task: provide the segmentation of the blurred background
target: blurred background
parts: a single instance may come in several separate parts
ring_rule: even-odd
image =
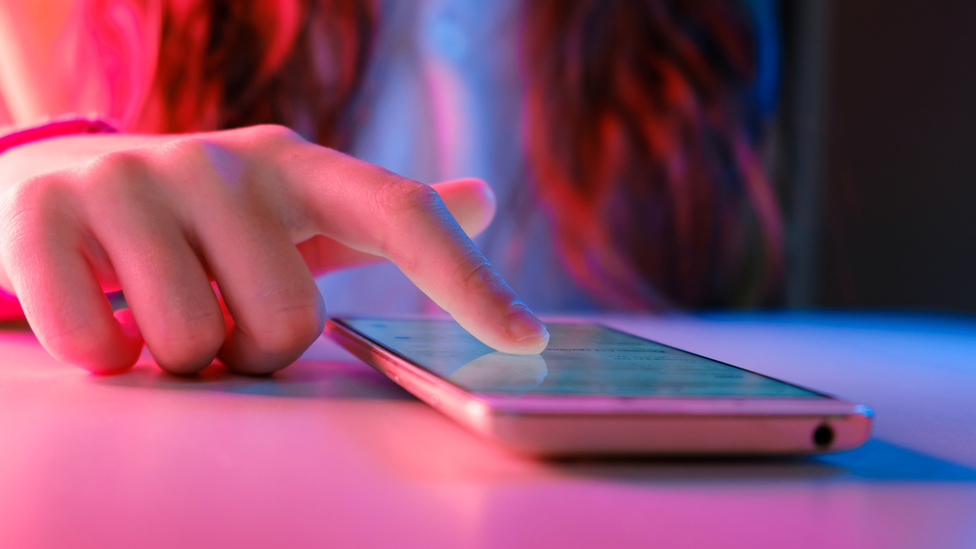
[[[976,311],[976,37],[976,3],[961,1],[920,2],[907,0],[785,0],[770,3],[780,24],[782,75],[773,135],[767,161],[779,187],[789,228],[787,305],[795,307],[836,307]]]
[[[744,3],[756,29],[759,72],[755,87],[756,101],[766,118],[764,161],[775,182],[787,225],[787,291],[774,303],[796,308],[850,308],[976,312],[976,90],[976,2],[961,0],[730,0]],[[354,152],[362,158],[426,183],[471,174],[493,183],[500,195],[525,198],[511,191],[525,171],[518,131],[521,90],[518,81],[518,0],[378,0],[387,21],[376,72],[386,86],[366,84],[374,121],[356,132],[369,147]],[[478,243],[494,263],[508,264],[514,287],[536,301],[592,310],[592,302],[571,303],[546,294],[549,288],[573,288],[567,280],[538,280],[537,273],[558,272],[541,213],[519,225],[500,226]],[[365,295],[388,310],[414,311],[425,307],[414,287],[389,265],[332,274],[322,285],[332,312],[362,310]],[[518,230],[537,236],[523,265],[505,257]],[[500,205],[518,219],[523,204],[514,199]],[[0,101],[0,126],[7,117]]]
[[[766,116],[764,162],[776,185],[786,222],[787,287],[779,304],[793,308],[837,308],[976,312],[976,105],[976,2],[945,0],[924,3],[910,0],[740,0],[748,8],[756,33],[759,71],[755,88],[757,104]],[[450,25],[453,8],[478,2],[429,0],[425,2],[386,2],[390,21],[419,21],[419,47],[410,25],[389,34],[397,52],[417,48],[455,68],[491,114],[490,121],[473,122],[506,128],[518,122],[518,104],[497,98],[517,96],[507,81],[489,87],[490,79],[475,68],[514,61],[513,36],[488,52],[462,46],[479,41],[456,29],[517,28],[507,20]],[[517,158],[513,143],[472,142],[472,149],[490,151],[458,172],[457,166],[425,171],[414,166],[426,155],[402,144],[436,142],[423,137],[423,125],[415,121],[417,101],[409,96],[411,65],[391,57],[388,81],[397,82],[375,100],[385,142],[367,127],[364,138],[393,145],[376,148],[360,157],[422,181],[473,174],[497,185],[525,167],[500,163],[499,158]],[[333,312],[358,311],[367,293],[389,310],[415,310],[420,296],[405,279],[394,285],[395,267],[388,265],[331,274],[328,282],[320,283]],[[507,276],[519,292],[545,305],[546,285]],[[478,243],[494,263],[505,256],[484,239]],[[468,55],[482,60],[469,66],[458,61]],[[449,110],[462,111],[461,106],[444,103]],[[468,7],[469,14],[485,11]]]

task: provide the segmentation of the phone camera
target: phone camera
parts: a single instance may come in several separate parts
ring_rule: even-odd
[[[821,424],[813,431],[813,442],[818,449],[825,450],[832,444],[835,438],[834,430],[828,424]]]

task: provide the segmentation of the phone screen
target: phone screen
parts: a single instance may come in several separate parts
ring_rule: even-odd
[[[346,318],[341,321],[377,344],[469,392],[511,396],[540,395],[647,397],[690,397],[755,398],[759,397],[828,398],[823,395],[730,365],[595,324],[546,324],[551,336],[548,348],[539,355],[512,355],[498,352],[478,341],[454,321]]]

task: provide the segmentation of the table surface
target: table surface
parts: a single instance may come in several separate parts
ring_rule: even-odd
[[[976,318],[951,316],[788,313],[720,314],[686,317],[601,317],[604,322],[622,329],[872,406],[877,412],[874,435],[863,448],[844,453],[800,459],[621,460],[539,461],[512,455],[479,440],[323,338],[298,363],[270,378],[237,377],[215,364],[191,379],[164,374],[147,354],[130,373],[98,377],[51,359],[28,330],[6,329],[0,336],[0,547],[423,547],[427,549],[476,547],[976,547]]]

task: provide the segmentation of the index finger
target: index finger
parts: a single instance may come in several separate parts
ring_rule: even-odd
[[[545,349],[549,338],[548,331],[491,265],[457,223],[436,191],[432,188],[339,153],[316,147],[292,158],[284,172],[290,187],[301,189],[305,196],[299,199],[304,206],[304,216],[311,220],[317,231],[355,249],[390,259],[411,281],[479,340],[500,351],[521,354],[536,354]]]

